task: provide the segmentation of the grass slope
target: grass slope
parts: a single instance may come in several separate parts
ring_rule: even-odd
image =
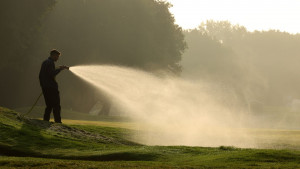
[[[17,112],[4,108],[0,108],[0,168],[25,168],[118,168],[220,168],[300,168],[300,152],[295,150],[269,150],[243,149],[222,146],[217,148],[192,147],[180,146],[148,146],[137,144],[125,139],[131,133],[130,129],[119,128],[88,125],[69,125],[55,124],[33,119],[20,117]]]
[[[131,120],[125,117],[113,116],[97,116],[86,113],[77,112],[72,110],[66,109],[62,109],[62,114],[61,112],[62,119],[80,120],[91,121],[96,121],[115,122],[127,122]],[[28,116],[28,117],[35,118],[41,118],[45,109],[45,107],[39,106],[35,106]],[[31,107],[23,107],[14,109],[16,111],[24,114],[28,112],[29,111]],[[52,114],[51,115],[52,117]]]

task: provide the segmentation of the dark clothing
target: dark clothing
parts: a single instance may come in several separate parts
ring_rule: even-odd
[[[43,62],[40,71],[39,76],[40,84],[42,88],[54,88],[58,89],[58,85],[56,81],[55,80],[55,76],[62,70],[60,69],[55,69],[55,67],[54,60],[53,60],[49,57],[48,59]]]
[[[55,80],[55,76],[62,70],[60,69],[55,69],[54,59],[53,61],[50,57],[42,63],[41,69],[39,75],[40,84],[42,89],[46,105],[46,107],[43,120],[44,119],[45,121],[49,121],[51,112],[53,109],[54,118],[55,122],[60,123],[61,123],[61,118],[60,114],[61,108],[60,103],[60,99],[57,82]]]
[[[44,114],[44,118],[42,118],[46,121],[48,121],[50,120],[50,116],[52,109],[53,111],[54,119],[56,123],[61,123],[61,118],[60,114],[61,110],[60,101],[59,91],[57,89],[53,88],[44,88],[42,89],[46,105],[45,113]]]

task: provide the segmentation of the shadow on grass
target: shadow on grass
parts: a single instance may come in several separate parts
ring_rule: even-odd
[[[10,114],[8,117],[15,121],[9,122],[12,124],[11,125],[0,123],[0,130],[1,136],[0,147],[1,153],[2,155],[11,156],[18,156],[22,157],[29,156],[38,157],[43,155],[43,154],[33,151],[33,150],[37,144],[42,142],[46,139],[41,135],[41,130],[50,127],[51,123],[46,122],[38,120],[29,119],[22,117],[15,113],[16,114]],[[20,129],[18,126],[21,124],[21,125]]]
[[[260,152],[255,154],[258,159],[262,159],[269,162],[291,162],[296,161],[300,162],[300,156],[296,156],[293,154],[289,152],[284,151],[286,150],[281,150],[279,151],[275,151],[272,153]]]
[[[81,160],[98,161],[153,161],[160,157],[159,156],[159,155],[154,153],[150,153],[132,152],[116,152],[118,153],[113,153],[100,155],[88,156],[75,157],[75,159]],[[70,159],[72,159],[71,157]]]
[[[155,160],[159,155],[151,152],[147,153],[137,151],[133,150],[120,150],[123,152],[115,152],[103,154],[95,155],[71,155],[55,153],[55,149],[67,150],[70,149],[87,149],[85,148],[91,149],[91,153],[93,153],[92,148],[88,145],[89,139],[85,140],[81,140],[77,137],[67,136],[70,129],[73,133],[84,132],[81,130],[60,124],[55,124],[47,122],[40,120],[25,118],[16,115],[15,123],[18,123],[21,127],[10,125],[4,123],[0,123],[0,130],[1,134],[0,143],[0,150],[1,154],[7,156],[30,157],[37,157],[59,159],[89,160],[90,161],[148,161]],[[107,143],[103,142],[100,144],[106,144],[119,145],[110,140],[106,140]],[[102,137],[99,139],[107,139]],[[88,135],[88,132],[84,133]],[[92,144],[98,144],[97,142]]]

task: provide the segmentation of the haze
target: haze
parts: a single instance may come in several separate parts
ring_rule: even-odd
[[[239,110],[235,103],[234,96],[222,92],[218,86],[202,81],[192,81],[165,75],[162,77],[158,77],[143,71],[124,67],[112,66],[87,65],[85,66],[76,66],[71,68],[72,72],[95,87],[100,92],[105,92],[113,102],[114,106],[120,111],[133,119],[138,125],[138,133],[135,133],[134,141],[152,145],[179,145],[202,146],[220,146],[222,145],[244,147],[258,147],[253,138],[248,135],[247,131],[239,129],[249,127],[249,123],[245,123],[247,118],[247,121],[254,121],[248,117],[245,117],[241,109]],[[230,97],[230,101],[226,100]]]
[[[38,80],[38,75],[42,62],[48,58],[50,49],[56,48],[62,53],[56,65],[68,65],[79,78],[70,72],[64,71],[57,76],[61,98],[62,114],[66,110],[83,114],[82,116],[95,116],[99,118],[106,116],[133,116],[138,124],[143,123],[147,124],[146,128],[157,128],[168,134],[154,137],[150,134],[142,143],[151,144],[180,144],[204,146],[235,145],[241,147],[257,147],[256,140],[245,132],[238,133],[244,128],[267,130],[300,130],[300,34],[292,34],[299,30],[299,1],[207,1],[175,0],[173,9],[166,1],[152,0],[45,0],[18,1],[6,0],[0,1],[1,21],[0,34],[1,61],[0,66],[0,94],[0,106],[18,110],[27,110],[34,102],[41,92]],[[40,99],[38,106],[45,106],[44,100]],[[285,141],[272,146],[277,147],[283,145]],[[239,138],[234,137],[237,131]],[[94,85],[89,85],[87,81]],[[222,128],[227,130],[217,130]]]

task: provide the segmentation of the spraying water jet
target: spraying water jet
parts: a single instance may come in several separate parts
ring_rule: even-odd
[[[247,132],[243,130],[240,113],[235,110],[231,107],[226,107],[223,101],[228,100],[227,96],[223,96],[213,85],[203,81],[190,81],[174,77],[158,77],[154,75],[140,70],[129,68],[116,66],[102,65],[90,65],[86,66],[76,66],[71,68],[70,71],[108,95],[121,112],[125,113],[132,117],[135,121],[141,125],[144,131],[142,135],[137,135],[133,138],[139,142],[152,145],[181,145],[204,146],[218,146],[223,145],[245,147],[255,147],[254,141],[248,137]]]

